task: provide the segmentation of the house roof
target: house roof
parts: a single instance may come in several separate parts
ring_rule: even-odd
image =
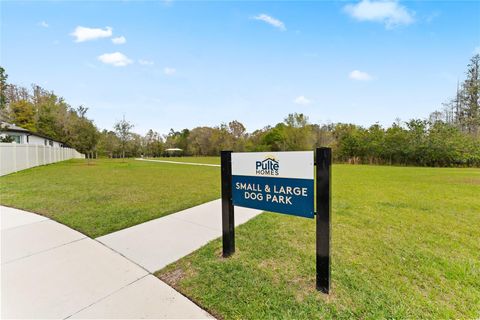
[[[67,144],[65,142],[55,139],[52,138],[45,135],[30,131],[30,130],[20,127],[14,124],[12,124],[5,122],[0,122],[1,126],[1,131],[16,132],[21,133],[25,133],[29,135],[34,135],[42,138],[47,139],[65,144]]]
[[[4,132],[5,131],[9,130],[7,131],[25,132],[30,132],[30,131],[24,128],[18,126],[14,124],[12,124],[5,122],[1,122],[1,127],[4,128]]]

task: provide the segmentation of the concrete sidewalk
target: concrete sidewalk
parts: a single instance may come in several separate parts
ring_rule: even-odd
[[[212,240],[222,236],[221,213],[221,200],[219,199],[195,207],[122,230],[97,238],[97,240],[128,258],[152,273],[198,249]],[[262,212],[254,209],[235,207],[235,226],[244,223]]]
[[[211,316],[185,297],[152,275],[145,269],[95,240],[91,239],[80,233],[47,218],[20,210],[0,206],[1,232],[1,318],[167,318],[207,318]]]
[[[1,318],[179,318],[188,319],[211,318],[209,314],[182,295],[152,275],[156,271],[190,253],[221,235],[221,200],[211,202],[160,218],[101,237],[95,240],[65,226],[42,216],[16,209],[0,206],[1,233]],[[257,215],[262,211],[244,208],[235,208],[235,221],[238,226]]]

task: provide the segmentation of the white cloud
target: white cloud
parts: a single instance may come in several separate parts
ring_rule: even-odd
[[[410,11],[405,7],[401,5],[396,0],[377,1],[363,0],[355,4],[349,4],[344,7],[345,12],[347,13],[355,19],[359,21],[368,21],[384,23],[387,29],[390,29],[402,25],[408,25],[414,22],[414,13]]]
[[[174,68],[169,67],[165,67],[164,70],[164,74],[168,76],[174,75],[176,73],[176,69]]]
[[[355,70],[351,72],[350,71],[349,78],[353,80],[363,81],[367,81],[372,80],[372,76],[366,72],[364,72],[357,70]]]
[[[106,27],[105,29],[97,28],[91,28],[79,26],[77,26],[74,31],[70,34],[71,36],[75,37],[75,42],[81,42],[93,40],[101,38],[107,38],[112,36],[112,28],[110,27]]]
[[[124,36],[121,36],[113,38],[111,40],[113,44],[125,44],[126,42],[126,38]]]
[[[49,25],[46,21],[42,21],[37,24],[42,27],[47,28],[49,27]]]
[[[148,60],[139,59],[138,62],[141,65],[149,66],[154,65],[154,61]]]
[[[309,105],[311,102],[312,101],[304,96],[299,96],[295,98],[293,102],[296,104],[301,105]]]
[[[261,14],[254,17],[253,18],[253,19],[262,21],[275,27],[283,31],[287,30],[286,29],[285,24],[281,21],[266,14]]]
[[[133,63],[133,61],[123,54],[119,52],[115,52],[113,53],[106,53],[99,56],[98,55],[98,60],[106,64],[110,64],[117,67],[121,67],[126,66],[132,63]]]

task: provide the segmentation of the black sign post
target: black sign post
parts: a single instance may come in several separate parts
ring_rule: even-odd
[[[316,151],[316,234],[316,285],[318,291],[328,294],[330,290],[330,248],[331,236],[330,232],[331,220],[331,160],[332,156],[330,148],[317,148]]]
[[[330,290],[330,266],[331,262],[330,258],[331,230],[331,172],[332,154],[330,148],[317,148],[316,151],[316,239],[316,289],[324,293],[329,294]],[[235,252],[234,223],[234,208],[232,198],[232,151],[221,151],[221,175],[222,209],[222,227],[223,257],[228,257]]]
[[[232,201],[232,178],[231,155],[232,151],[221,151],[221,182],[222,204],[222,231],[223,253],[223,257],[227,257],[231,255],[235,252],[234,221],[234,207]]]

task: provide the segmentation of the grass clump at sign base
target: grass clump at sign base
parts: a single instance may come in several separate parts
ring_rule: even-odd
[[[216,316],[225,319],[293,319],[412,318],[419,319],[480,318],[480,243],[479,239],[480,221],[480,169],[466,169],[411,168],[335,165],[333,169],[332,248],[332,293],[328,296],[315,291],[315,221],[307,219],[271,213],[264,213],[236,229],[236,253],[228,259],[221,258],[221,240],[215,240],[199,250],[158,272],[157,276],[169,283]]]

